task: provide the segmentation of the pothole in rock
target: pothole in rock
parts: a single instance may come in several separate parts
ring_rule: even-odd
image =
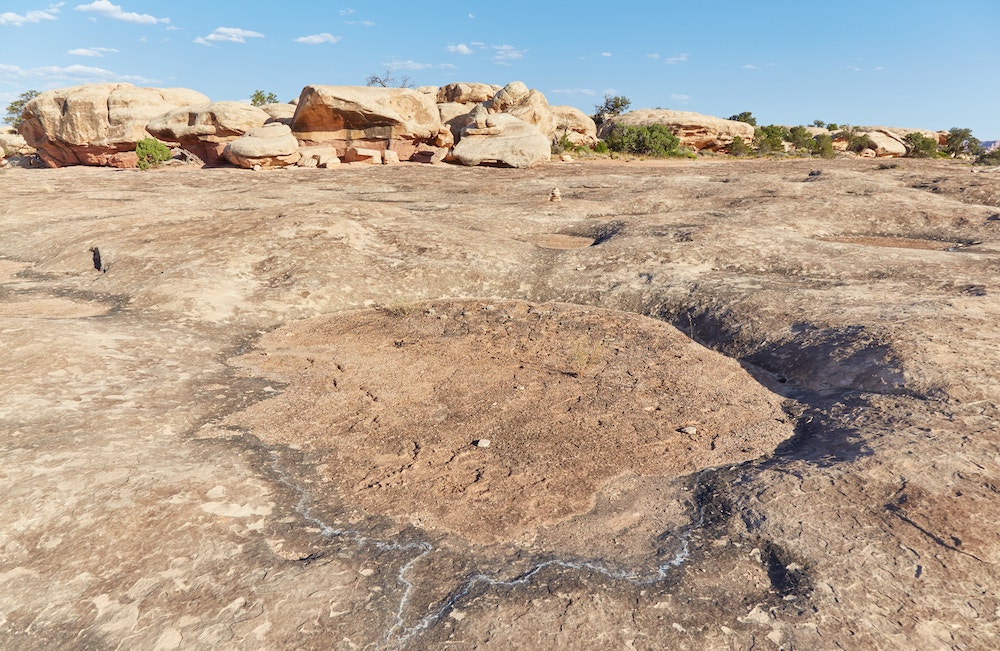
[[[836,237],[820,238],[824,241],[875,247],[947,251],[953,251],[975,245],[973,241],[945,241],[929,239],[883,236],[845,236],[843,237]]]
[[[401,308],[363,311],[326,316],[289,324],[262,337],[256,349],[231,361],[247,374],[285,383],[284,393],[226,417],[223,426],[244,428],[268,444],[301,447],[325,466],[325,477],[337,498],[373,514],[386,515],[424,527],[455,532],[474,542],[505,541],[592,510],[599,492],[625,476],[678,478],[717,465],[738,463],[768,454],[794,433],[781,408],[782,399],[761,386],[735,361],[693,342],[669,324],[634,314],[562,304],[532,304],[521,302],[437,301]]]

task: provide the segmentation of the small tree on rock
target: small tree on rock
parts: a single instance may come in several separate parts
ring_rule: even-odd
[[[956,127],[949,130],[944,149],[953,158],[962,155],[977,156],[982,150],[981,142],[977,138],[973,137],[970,129],[966,128],[958,128]]]
[[[917,132],[913,132],[908,134],[904,137],[904,141],[907,147],[906,157],[923,158],[933,157],[937,155],[938,148],[938,144],[936,140]]]
[[[595,114],[591,116],[598,128],[611,117],[617,116],[627,111],[631,105],[631,100],[625,96],[613,96],[606,93],[603,103],[595,106]]]
[[[16,130],[22,121],[21,115],[26,104],[32,99],[36,97],[40,94],[38,90],[29,90],[22,93],[6,107],[6,115],[3,119],[3,122],[11,126]]]
[[[255,90],[251,95],[250,100],[252,105],[258,107],[268,104],[278,103],[278,96],[271,92],[266,92],[262,90]]]
[[[395,77],[391,68],[387,68],[382,75],[373,74],[366,77],[366,85],[370,87],[397,88],[414,88],[409,76],[405,75],[399,78]]]
[[[750,111],[745,111],[729,117],[728,119],[732,121],[737,121],[746,123],[756,127],[757,125],[757,121]]]

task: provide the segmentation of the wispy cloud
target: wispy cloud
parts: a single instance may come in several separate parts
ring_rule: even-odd
[[[419,62],[411,60],[395,60],[395,59],[383,64],[387,70],[401,70],[416,71],[428,69],[455,69],[456,66],[449,64],[435,64]]]
[[[565,88],[561,89],[553,89],[547,92],[554,94],[574,96],[585,96],[589,97],[598,95],[595,90],[587,88]]]
[[[341,10],[340,9],[339,14],[342,16],[346,16],[351,15],[355,13],[355,10],[352,8],[346,8]]]
[[[74,8],[77,11],[94,13],[111,19],[118,20],[140,24],[170,23],[170,18],[157,18],[151,15],[124,11],[120,5],[116,5],[107,0],[96,0],[88,4],[78,5]]]
[[[655,60],[660,58],[660,54],[656,53],[651,53],[646,55],[647,58],[653,59]]]
[[[245,43],[247,38],[264,38],[263,34],[256,32],[239,28],[223,27],[218,27],[210,34],[204,37],[197,37],[193,42],[204,45],[210,46],[215,42],[224,42]]]
[[[447,45],[447,51],[451,53],[459,54],[464,55],[469,55],[473,53],[473,50],[464,43],[460,43],[457,45]]]
[[[509,65],[509,62],[522,59],[527,52],[527,49],[520,49],[507,44],[492,47],[494,54],[491,59],[496,63],[500,64]]]
[[[362,20],[360,21],[346,21],[346,25],[359,25],[367,27],[371,27],[375,26],[376,22],[369,20]]]
[[[66,53],[75,56],[96,57],[103,57],[105,53],[117,53],[120,51],[114,48],[94,47],[88,48],[78,48],[70,50]]]
[[[50,5],[46,10],[39,10],[29,11],[22,15],[11,12],[4,12],[0,13],[0,25],[11,25],[19,27],[27,23],[39,23],[42,21],[51,21],[56,20],[60,9],[65,3],[61,3]]]
[[[68,81],[77,82],[97,82],[120,81],[138,83],[152,83],[157,81],[134,75],[124,75],[102,68],[81,65],[61,66],[49,66],[25,69],[18,66],[0,64],[0,80],[11,81],[17,81],[32,80],[36,82],[51,82],[55,83]]]
[[[747,70],[759,70],[760,66],[753,64],[745,64],[740,68]]]
[[[683,94],[671,94],[670,97],[674,101],[682,103],[686,103],[690,100],[690,96]]]
[[[601,55],[603,57],[611,57],[613,53],[609,52],[602,52]]]
[[[341,40],[341,36],[334,36],[328,33],[317,34],[299,37],[294,39],[294,42],[312,45],[317,45],[325,43],[336,43]]]
[[[686,53],[681,53],[674,56],[665,58],[664,63],[668,65],[672,65],[686,61],[689,59],[689,55]]]

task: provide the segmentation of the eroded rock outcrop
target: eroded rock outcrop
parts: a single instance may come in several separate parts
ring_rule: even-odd
[[[490,101],[501,90],[501,86],[482,83],[468,82],[453,82],[440,88],[437,93],[437,100],[438,104],[445,103],[474,104]]]
[[[481,104],[469,116],[469,122],[462,132],[461,138],[452,151],[452,159],[464,165],[473,166],[488,162],[494,162],[501,165],[518,168],[526,168],[550,159],[550,139],[536,127],[510,114],[502,113],[489,114]]]
[[[38,150],[38,154],[51,168],[78,164],[129,168],[138,165],[134,150],[137,142],[149,136],[146,127],[152,119],[173,109],[186,105],[208,103],[208,98],[197,91],[181,88],[142,88],[126,83],[108,83],[76,86],[46,91],[27,103],[22,114],[24,119],[19,128],[27,143]]]
[[[535,126],[546,136],[550,137],[556,132],[556,119],[545,97],[540,91],[528,88],[523,82],[515,81],[508,84],[498,91],[490,101],[483,104],[491,112],[506,113]]]
[[[736,137],[740,137],[747,143],[754,137],[754,127],[746,123],[714,117],[693,112],[655,109],[641,109],[610,118],[602,124],[598,134],[605,139],[615,125],[639,127],[657,124],[666,126],[680,141],[681,145],[697,150],[706,149],[716,151],[727,149]]]
[[[554,142],[558,142],[564,135],[574,145],[592,147],[598,143],[596,124],[593,119],[582,111],[572,106],[552,106],[551,111],[555,119],[555,131],[552,136]]]
[[[334,145],[342,156],[349,147],[396,151],[401,159],[408,159],[424,147],[443,147],[439,142],[447,142],[450,135],[441,123],[439,112],[433,95],[410,89],[349,86],[327,86],[311,85],[303,88],[291,125],[294,135],[305,145]]]
[[[213,165],[219,162],[228,143],[244,135],[250,130],[263,125],[270,117],[268,113],[257,107],[238,102],[216,102],[181,107],[154,118],[146,127],[147,131],[161,140],[177,142],[181,146],[202,159],[206,164]]]
[[[248,131],[245,135],[230,142],[224,150],[224,157],[235,165],[246,168],[262,168],[283,167],[296,164],[302,157],[299,151],[299,144],[288,126],[280,123],[271,123]]]
[[[290,126],[296,110],[296,106],[291,103],[273,103],[263,105],[259,108],[269,115],[268,122],[280,122]]]

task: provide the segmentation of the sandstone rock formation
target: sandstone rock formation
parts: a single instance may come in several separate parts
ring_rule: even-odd
[[[234,164],[248,169],[258,167],[262,168],[281,167],[293,165],[301,159],[298,142],[287,125],[279,123],[271,123],[248,131],[245,135],[230,142],[224,150],[224,157]]]
[[[214,165],[218,163],[227,144],[254,128],[262,126],[271,117],[264,110],[244,103],[228,101],[185,106],[168,112],[153,119],[146,127],[147,131],[161,140],[178,142],[181,146],[199,157],[208,165]]]
[[[483,83],[453,82],[441,87],[436,95],[438,104],[447,103],[474,104],[490,101],[503,87]]]
[[[35,153],[35,149],[29,146],[20,134],[8,128],[0,131],[0,157],[6,156],[27,155]]]
[[[291,122],[297,107],[291,103],[272,103],[266,104],[259,108],[269,115],[268,122],[280,122],[291,126]]]
[[[492,112],[507,113],[537,127],[545,135],[551,137],[556,131],[556,120],[546,98],[541,92],[534,89],[530,89],[522,82],[516,81],[508,84],[498,91],[490,101],[484,103],[485,107]]]
[[[649,126],[658,123],[669,128],[673,134],[679,138],[681,146],[691,147],[696,150],[708,149],[714,151],[725,150],[737,136],[748,142],[754,137],[754,127],[744,122],[723,119],[693,112],[653,109],[640,109],[610,118],[602,124],[599,132],[600,138],[605,138],[612,128],[617,125],[626,126]]]
[[[495,162],[509,167],[522,168],[530,167],[550,158],[550,140],[537,127],[506,113],[489,114],[481,105],[469,115],[470,120],[452,151],[452,159],[464,165],[473,166],[488,162]]]
[[[19,130],[29,145],[37,148],[39,156],[52,168],[78,164],[120,167],[135,167],[138,161],[134,151],[137,141],[149,136],[145,127],[152,119],[171,110],[185,105],[207,103],[209,98],[198,92],[181,88],[142,88],[126,83],[107,83],[76,86],[46,91],[26,104]]]
[[[552,135],[553,142],[558,142],[564,134],[573,145],[592,147],[598,143],[596,124],[593,119],[582,111],[572,106],[551,106],[551,111],[555,119],[555,131]]]
[[[443,129],[435,99],[432,95],[411,89],[345,86],[313,86],[303,88],[291,125],[293,133],[305,145],[327,144],[335,146],[342,156],[350,146],[382,150],[391,149],[397,152],[401,159],[408,159],[424,145],[434,146]]]

